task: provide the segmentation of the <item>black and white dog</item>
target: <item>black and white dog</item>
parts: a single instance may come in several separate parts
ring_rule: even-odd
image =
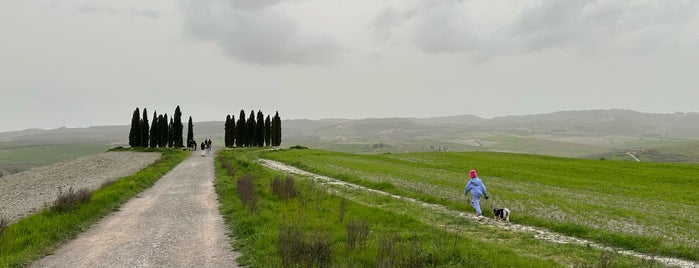
[[[505,208],[494,208],[492,209],[494,216],[494,220],[499,221],[505,220],[505,221],[509,223],[510,222],[509,219],[510,213],[509,209]]]

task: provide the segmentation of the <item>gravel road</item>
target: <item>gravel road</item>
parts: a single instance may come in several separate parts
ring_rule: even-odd
[[[75,190],[82,188],[93,190],[99,188],[103,182],[132,174],[152,163],[160,157],[160,153],[110,152],[83,157],[47,166],[39,167],[21,173],[0,177],[0,217],[4,216],[14,221],[27,216],[43,208],[45,203],[51,203],[56,199],[59,187],[66,191],[72,186]]]
[[[181,163],[159,180],[154,186],[138,195],[122,206],[120,210],[104,218],[73,240],[62,246],[53,254],[34,263],[31,267],[237,267],[235,260],[238,256],[231,248],[223,218],[218,211],[218,204],[213,186],[214,173],[213,164],[213,157],[200,157],[198,152],[194,152],[191,157]]]

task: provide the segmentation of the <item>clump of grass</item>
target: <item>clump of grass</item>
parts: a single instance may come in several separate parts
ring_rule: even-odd
[[[237,182],[237,190],[242,203],[244,207],[246,207],[249,212],[254,212],[256,209],[258,197],[255,188],[255,183],[256,177],[249,173],[247,173],[240,177]]]
[[[367,240],[370,233],[370,228],[368,223],[364,221],[354,220],[348,223],[346,227],[347,240],[347,249],[352,250],[358,246],[364,246]]]
[[[338,211],[339,217],[339,221],[341,224],[344,220],[344,218],[348,209],[349,203],[349,201],[345,198],[341,198],[340,202],[339,203],[339,207]]]
[[[377,256],[377,263],[379,267],[393,267],[392,262],[392,257],[395,253],[396,249],[396,245],[399,240],[399,236],[394,233],[388,233],[390,234],[385,234],[379,237],[378,243]]]
[[[236,172],[237,174],[237,169],[232,165],[231,161],[229,161],[226,157],[222,155],[218,155],[219,161],[221,163],[227,174],[227,175],[231,176],[235,176]]]
[[[422,249],[418,241],[412,240],[403,243],[397,234],[392,233],[383,236],[379,239],[378,256],[377,264],[378,263],[380,267],[408,267],[412,268],[425,267],[428,265],[427,258]]]
[[[69,211],[73,209],[78,205],[89,201],[91,197],[91,192],[86,188],[82,188],[76,191],[75,191],[71,185],[67,192],[63,192],[59,186],[58,190],[59,190],[57,198],[50,207],[50,210],[54,212],[65,212]]]
[[[332,241],[325,235],[315,233],[308,239],[306,239],[304,233],[299,227],[293,226],[282,226],[279,232],[278,245],[283,267],[330,267],[332,252]]]
[[[0,236],[2,235],[6,227],[9,225],[10,221],[9,219],[4,216],[3,216],[1,217],[0,218]]]
[[[117,180],[115,179],[108,179],[110,180],[106,180],[101,184],[100,189],[103,188],[110,186],[116,183]]]
[[[295,197],[299,194],[296,188],[294,177],[290,176],[282,177],[276,176],[272,181],[271,185],[273,194],[279,197],[283,200],[287,200]]]

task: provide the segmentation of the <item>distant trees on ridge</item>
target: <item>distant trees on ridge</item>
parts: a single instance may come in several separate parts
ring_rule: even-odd
[[[132,147],[184,147],[183,140],[183,126],[181,120],[181,114],[180,108],[178,105],[175,110],[174,116],[168,123],[168,118],[167,114],[159,115],[154,111],[152,121],[149,127],[149,121],[146,107],[143,109],[142,118],[138,106],[134,111],[132,117],[131,126],[129,134],[129,145]],[[190,115],[187,138],[193,137],[193,130],[192,119]]]
[[[269,115],[265,117],[262,111],[258,111],[256,115],[253,109],[247,118],[244,110],[241,110],[237,122],[235,116],[227,115],[224,127],[224,142],[226,147],[250,147],[279,146],[281,143],[281,120],[277,111],[271,120]]]

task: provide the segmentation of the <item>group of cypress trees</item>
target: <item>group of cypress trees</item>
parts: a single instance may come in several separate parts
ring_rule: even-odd
[[[272,119],[269,115],[265,116],[261,111],[258,111],[256,117],[253,109],[246,120],[245,110],[241,110],[237,122],[235,116],[227,115],[224,130],[225,134],[224,141],[226,147],[250,147],[279,146],[281,143],[281,120],[277,111]]]
[[[168,120],[168,114],[158,115],[156,111],[153,114],[153,120],[149,127],[148,113],[146,108],[143,109],[143,116],[142,119],[138,106],[133,113],[129,138],[129,145],[132,147],[184,147],[183,140],[183,126],[181,120],[181,114],[180,108],[178,105],[175,110],[174,117]],[[193,136],[193,130],[192,119],[190,115],[189,120],[189,126],[187,136],[189,140]]]

